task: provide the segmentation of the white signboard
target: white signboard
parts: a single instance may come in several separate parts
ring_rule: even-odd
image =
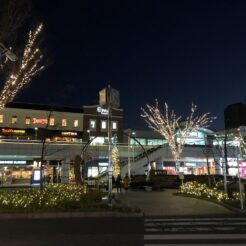
[[[101,113],[103,115],[108,115],[108,110],[101,107],[97,107],[97,112]]]

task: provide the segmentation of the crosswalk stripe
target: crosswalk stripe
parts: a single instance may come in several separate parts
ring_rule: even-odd
[[[217,245],[219,244],[224,246],[229,245],[246,245],[245,241],[246,237],[246,218],[181,218],[177,219],[163,218],[146,218],[144,221],[144,240],[145,242],[144,246],[159,246],[163,245],[167,246],[169,245],[176,246],[188,246],[190,245],[195,246]]]
[[[190,246],[191,244],[189,243],[177,243],[179,244],[173,243],[160,243],[156,244],[148,243],[143,245],[146,246]],[[212,243],[196,243],[191,245],[194,246],[218,246],[218,244]],[[245,246],[245,242],[240,243],[235,244],[233,245],[244,246]],[[233,244],[230,244],[224,243],[220,245],[227,246],[232,246]]]
[[[144,224],[149,227],[152,226],[154,226],[158,224],[159,225],[170,225],[174,226],[177,225],[181,226],[179,225],[185,225],[183,226],[188,225],[228,225],[226,224],[235,225],[246,225],[246,222],[229,222],[231,223],[224,222],[220,221],[222,222],[173,222],[172,224],[163,222],[164,223],[156,222],[148,222]]]
[[[176,239],[174,240],[186,239],[184,240],[190,239],[194,240],[195,239],[202,239],[200,240],[207,239],[235,239],[239,240],[242,239],[246,239],[246,234],[174,234],[156,234],[147,234],[149,235],[144,235],[144,240],[163,240]]]
[[[159,218],[151,218],[143,220],[146,222],[151,221],[157,221],[164,222],[164,221],[168,222],[187,221],[246,221],[246,218],[186,218],[188,219],[184,218],[173,219]]]

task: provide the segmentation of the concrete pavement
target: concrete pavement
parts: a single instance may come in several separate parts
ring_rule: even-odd
[[[131,207],[137,207],[141,209],[146,216],[201,216],[216,215],[214,216],[225,215],[230,216],[236,213],[218,204],[205,200],[174,195],[179,191],[174,189],[167,189],[163,191],[149,191],[151,192],[143,191],[130,191],[124,192],[124,191],[116,196],[123,203]]]

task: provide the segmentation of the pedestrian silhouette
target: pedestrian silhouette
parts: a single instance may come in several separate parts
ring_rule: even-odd
[[[120,174],[118,174],[115,182],[115,185],[117,189],[117,193],[121,193],[121,191],[122,179]]]

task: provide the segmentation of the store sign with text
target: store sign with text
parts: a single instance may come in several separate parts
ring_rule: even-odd
[[[26,161],[14,160],[0,160],[0,165],[24,165],[28,163]]]
[[[4,128],[0,131],[2,131],[2,133],[7,133],[20,134],[24,134],[27,132],[25,130],[13,129],[8,129]]]
[[[33,124],[46,125],[48,124],[48,119],[46,118],[33,118],[32,121]]]
[[[102,114],[103,115],[108,115],[108,109],[105,109],[101,107],[97,107],[97,112]]]
[[[62,132],[62,134],[61,132],[62,136],[77,136],[77,132]]]

